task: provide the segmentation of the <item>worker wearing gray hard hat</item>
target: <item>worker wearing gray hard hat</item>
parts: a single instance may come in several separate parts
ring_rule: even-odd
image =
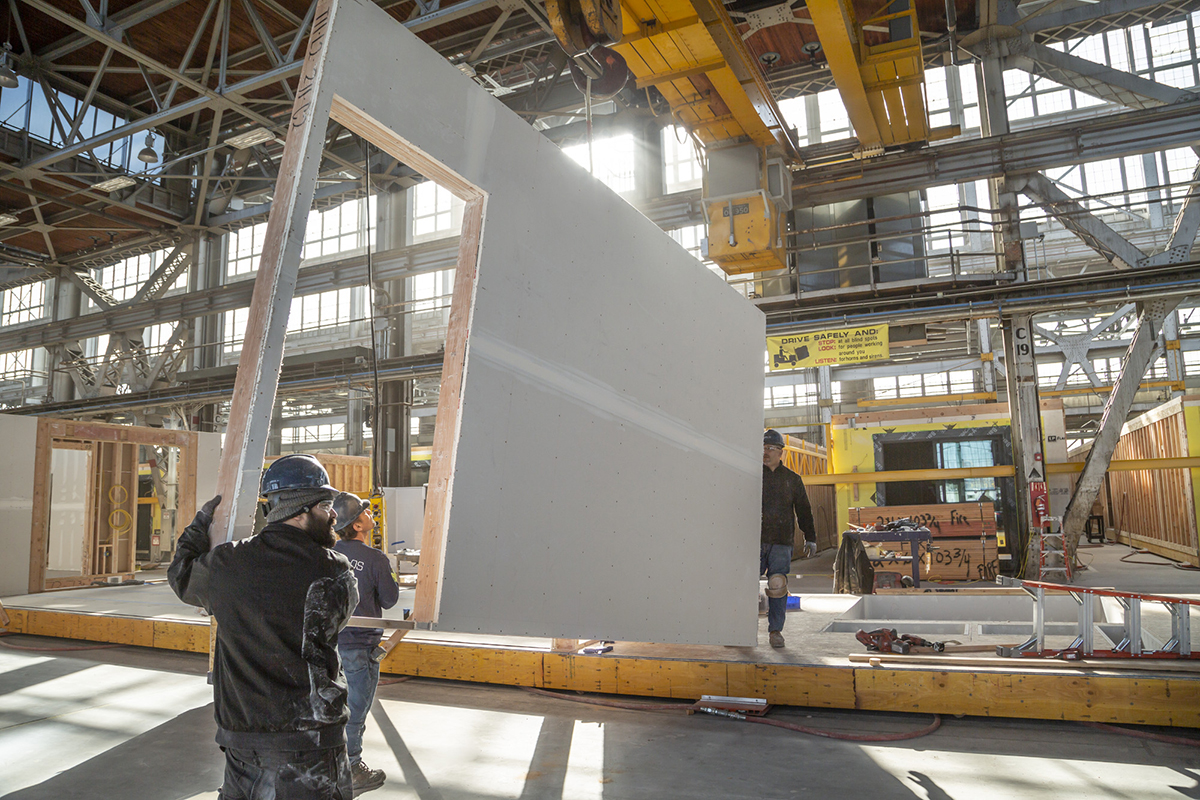
[[[816,535],[810,504],[801,477],[783,465],[784,437],[778,432],[772,429],[764,432],[761,535],[760,546],[760,574],[767,574],[768,634],[771,647],[781,648],[785,645],[782,631],[786,613],[787,595],[787,576],[792,561],[794,536],[793,519],[797,522],[805,538],[805,558],[816,554]]]
[[[333,550],[334,490],[324,468],[313,456],[296,454],[279,458],[263,473],[260,490],[267,500],[267,525],[255,537],[210,548],[209,529],[219,496],[205,504],[180,538],[168,575],[170,586],[185,603],[202,606],[218,620],[212,673],[217,739],[226,761],[221,800],[245,800],[267,796],[280,800],[351,800],[353,789],[344,731],[349,716],[336,639],[358,603],[357,585],[347,558]]]
[[[376,628],[347,627],[339,633],[338,650],[347,684],[350,716],[346,726],[347,749],[355,795],[380,787],[387,777],[383,771],[369,768],[362,759],[362,742],[366,716],[371,706],[379,680],[379,662],[386,653],[380,646],[383,630]],[[366,539],[375,526],[369,502],[347,492],[341,492],[333,502],[337,518],[334,528],[339,538],[334,550],[347,557],[357,580],[359,601],[353,616],[379,618],[383,610],[395,605],[399,596],[399,588],[387,556],[382,552],[368,545]]]

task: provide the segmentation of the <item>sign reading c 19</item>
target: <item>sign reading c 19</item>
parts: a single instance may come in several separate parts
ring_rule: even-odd
[[[887,359],[889,355],[888,325],[882,324],[845,329],[797,334],[766,338],[771,372],[840,364],[859,363]]]

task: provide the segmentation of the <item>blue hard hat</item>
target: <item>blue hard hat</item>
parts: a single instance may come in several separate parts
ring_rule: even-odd
[[[330,485],[328,473],[314,456],[306,454],[290,454],[275,460],[263,473],[261,484],[261,494],[265,496],[284,491],[303,489],[324,489],[336,494],[336,489]]]
[[[777,431],[773,429],[769,429],[764,433],[763,442],[764,446],[772,446],[782,448],[785,446],[784,437]]]
[[[364,500],[353,494],[346,492],[342,492],[335,498],[333,508],[336,513],[337,517],[334,527],[334,531],[341,531],[360,517],[362,513],[370,508],[370,500]]]

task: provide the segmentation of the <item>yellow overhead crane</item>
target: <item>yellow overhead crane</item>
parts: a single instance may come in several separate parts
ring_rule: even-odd
[[[857,157],[868,157],[882,154],[885,147],[948,138],[959,133],[959,126],[930,129],[924,89],[924,70],[919,28],[913,0],[893,0],[868,20],[858,22],[851,0],[809,0],[807,6],[832,75],[843,100],[860,146]],[[868,46],[864,32],[866,28],[888,30],[888,41]]]
[[[791,168],[802,163],[796,143],[757,63],[720,0],[547,0],[547,12],[559,41],[571,56],[591,55],[602,67],[623,59],[637,90],[657,89],[670,104],[673,118],[705,147],[703,201],[708,228],[706,255],[730,275],[786,269],[786,215],[792,204]],[[923,89],[924,73],[916,17],[909,0],[893,0],[909,6],[903,10],[878,14],[864,24],[886,26],[892,35],[888,43],[867,47],[849,0],[809,0],[808,6],[862,146],[860,155],[882,154],[883,146],[930,139]]]

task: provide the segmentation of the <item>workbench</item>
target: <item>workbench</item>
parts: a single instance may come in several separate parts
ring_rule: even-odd
[[[909,556],[896,555],[885,558],[879,557],[869,559],[874,563],[889,561],[905,561],[910,562],[914,587],[920,587],[920,543],[930,544],[932,537],[931,531],[925,527],[917,527],[892,530],[856,531],[864,544],[895,543],[909,543]]]

